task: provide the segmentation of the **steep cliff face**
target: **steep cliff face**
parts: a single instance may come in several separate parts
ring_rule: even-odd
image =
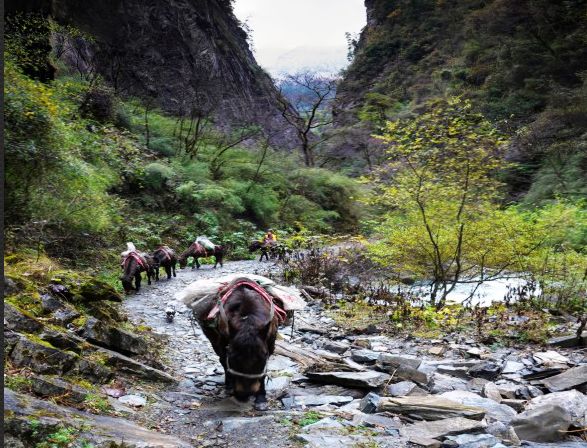
[[[518,193],[532,189],[540,170],[567,170],[561,166],[548,168],[556,154],[568,154],[576,173],[570,176],[577,182],[579,174],[585,174],[585,160],[578,155],[577,149],[585,150],[586,144],[584,135],[587,130],[587,105],[584,80],[587,69],[587,2],[583,0],[566,1],[532,0],[509,1],[504,0],[365,0],[368,22],[362,34],[354,59],[338,89],[338,105],[335,111],[338,126],[358,126],[374,131],[384,121],[412,111],[420,103],[432,97],[457,94],[468,96],[483,113],[512,135],[524,133],[512,143],[510,157],[526,166],[512,178],[512,187]],[[567,194],[576,194],[576,188],[571,188]]]
[[[69,43],[78,49],[68,56],[70,65],[98,73],[111,83],[118,93],[138,96],[174,114],[202,114],[215,116],[219,125],[226,126],[260,124],[281,144],[287,144],[288,136],[283,131],[285,126],[276,105],[277,92],[270,78],[257,64],[247,44],[247,37],[232,12],[230,0],[108,0],[93,2],[81,2],[73,0],[47,0],[52,17],[59,23],[72,25],[93,37],[92,41],[77,39]]]

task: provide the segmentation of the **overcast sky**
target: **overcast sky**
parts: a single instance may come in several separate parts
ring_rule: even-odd
[[[363,0],[236,0],[234,8],[236,16],[242,21],[247,23],[253,31],[253,39],[256,57],[259,63],[266,67],[276,64],[279,56],[287,53],[291,50],[303,48],[307,51],[299,51],[291,58],[306,59],[305,53],[307,53],[307,63],[314,64],[318,53],[322,58],[327,48],[335,59],[345,59],[347,45],[344,32],[358,33],[366,23],[366,14]],[[281,64],[285,63],[281,56]],[[300,65],[305,61],[299,61]]]

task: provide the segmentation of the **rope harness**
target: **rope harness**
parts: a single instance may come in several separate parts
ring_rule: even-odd
[[[167,260],[171,261],[171,256],[169,250],[165,247],[160,247],[156,250],[163,252],[164,256],[168,259]]]
[[[122,267],[126,269],[127,263],[132,259],[134,259],[137,263],[140,266],[146,271],[148,271],[148,268],[144,260],[137,252],[133,251],[126,256],[121,264]]]
[[[260,285],[253,281],[247,279],[243,279],[224,287],[224,286],[219,289],[219,293],[220,297],[217,303],[208,314],[207,319],[210,320],[215,318],[219,312],[219,307],[224,305],[225,303],[235,290],[237,288],[244,285],[252,289],[260,295],[270,306],[274,305],[275,312],[279,319],[279,323],[283,323],[286,318],[286,312],[280,307],[274,304],[273,299]]]

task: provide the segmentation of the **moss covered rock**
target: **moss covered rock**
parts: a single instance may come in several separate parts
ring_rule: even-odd
[[[55,374],[62,374],[73,368],[78,357],[75,353],[63,351],[58,349],[49,343],[31,335],[26,336],[22,336],[14,346],[10,354],[10,358],[13,364],[17,367],[27,367],[36,373]]]
[[[105,282],[84,274],[75,273],[70,271],[62,271],[55,274],[51,279],[51,283],[49,289],[53,292],[60,295],[70,301],[79,302],[111,301],[122,302],[122,297],[112,286]]]

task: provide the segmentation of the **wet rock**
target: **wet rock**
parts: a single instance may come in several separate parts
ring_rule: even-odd
[[[489,380],[494,380],[501,372],[501,366],[495,363],[491,362],[483,362],[479,364],[472,367],[468,370],[468,373],[471,377],[482,378]]]
[[[41,376],[36,376],[31,378],[33,392],[38,395],[44,397],[52,397],[59,396],[73,402],[80,403],[84,401],[86,397],[86,395],[91,392],[86,389],[76,385],[69,383],[58,378]]]
[[[456,377],[467,380],[471,378],[468,372],[469,368],[465,367],[458,367],[447,365],[443,365],[438,367],[437,371],[442,374],[451,376]]]
[[[61,326],[65,326],[81,316],[79,312],[71,308],[67,307],[54,311],[51,317],[51,321],[56,324]]]
[[[502,402],[502,397],[499,391],[499,388],[494,384],[496,383],[488,382],[484,385],[483,390],[483,396],[492,400],[498,403]]]
[[[561,431],[566,431],[570,425],[571,421],[571,417],[565,409],[555,405],[545,405],[524,412],[512,420],[511,424],[520,440],[525,440],[537,442],[554,442],[562,439],[563,435]]]
[[[467,390],[467,382],[461,379],[438,373],[435,373],[432,375],[430,391],[434,394],[438,394],[454,390]]]
[[[387,411],[398,414],[413,416],[420,419],[429,420],[437,420],[458,417],[466,417],[479,420],[485,415],[485,410],[479,407],[466,405],[460,403],[446,398],[431,395],[423,397],[397,397],[393,398],[387,397],[382,397],[377,404],[377,412]]]
[[[130,395],[124,395],[118,398],[118,401],[123,404],[135,407],[141,407],[146,405],[147,404],[147,400],[143,397],[138,395],[132,394],[128,394]]]
[[[419,387],[414,383],[410,381],[401,381],[401,382],[389,385],[386,390],[388,394],[394,397],[411,396],[420,396],[427,395],[427,392]]]
[[[107,348],[114,350],[125,355],[136,355],[145,354],[149,351],[149,347],[145,339],[134,334],[116,327],[111,326],[95,318],[89,318],[83,329],[82,336],[92,343]]]
[[[387,371],[394,370],[400,367],[408,367],[414,369],[418,369],[422,363],[421,359],[404,357],[387,354],[380,354],[380,355],[377,361],[377,366],[383,370]]]
[[[365,350],[351,350],[351,359],[356,362],[360,363],[369,364],[374,364],[380,356],[380,353],[369,350],[363,349]]]
[[[583,427],[587,426],[587,396],[576,390],[571,390],[569,391],[557,392],[536,397],[529,401],[526,406],[527,411],[546,405],[557,405],[567,410],[572,418],[572,424],[578,427]]]
[[[425,386],[430,382],[430,375],[424,372],[417,370],[421,363],[421,360],[413,358],[409,358],[385,354],[381,354],[376,363],[377,367],[382,370],[393,374],[393,377],[399,380],[413,381],[420,385]]]
[[[58,349],[43,341],[34,341],[22,336],[15,345],[10,355],[11,362],[17,367],[27,367],[36,373],[47,374],[62,374],[70,370],[74,365],[78,357],[73,353],[66,352]]]
[[[513,361],[506,361],[503,368],[502,373],[503,374],[510,374],[517,373],[524,369],[526,367],[524,363]]]
[[[313,406],[320,406],[328,404],[336,405],[338,406],[349,403],[353,401],[353,397],[349,396],[314,395],[305,395],[303,396],[298,396],[283,398],[282,401],[286,409]]]
[[[481,397],[479,395],[466,391],[450,391],[442,394],[439,396],[467,406],[473,406],[484,410],[487,418],[503,422],[508,422],[517,415],[516,411],[509,407],[498,403],[490,399]]]
[[[80,358],[75,368],[75,373],[89,379],[93,382],[98,383],[107,383],[114,375],[112,370],[104,365],[92,361],[84,358]]]
[[[4,318],[7,323],[6,328],[15,331],[29,333],[35,333],[39,331],[43,328],[43,325],[33,317],[26,314],[6,301],[4,303]]]
[[[572,368],[567,371],[543,380],[543,384],[552,392],[562,391],[577,387],[583,384],[587,383],[587,364]]]
[[[370,392],[362,399],[359,405],[359,410],[367,414],[372,414],[377,411],[378,403],[381,397],[373,392]]]
[[[550,350],[545,352],[538,352],[533,355],[533,357],[537,363],[542,365],[546,367],[563,368],[568,367],[569,359],[555,351]]]
[[[495,436],[488,434],[463,434],[455,436],[448,436],[446,439],[449,441],[454,441],[459,448],[505,448],[505,445],[501,444],[499,440]]]
[[[109,284],[93,277],[80,274],[74,274],[70,272],[63,272],[55,275],[51,280],[50,289],[54,292],[67,300],[84,302],[103,301],[107,301],[122,302],[122,296]]]
[[[77,440],[85,439],[94,446],[112,446],[124,440],[124,444],[136,448],[190,448],[191,445],[175,437],[151,431],[125,419],[91,414],[66,407],[56,405],[44,400],[40,400],[4,389],[4,397],[5,415],[5,429],[7,433],[17,438],[25,431],[30,431],[30,419],[35,418],[38,422],[38,435],[53,433],[59,425],[65,422],[79,431],[76,435]],[[37,439],[34,443],[42,441]]]
[[[76,336],[71,334],[58,332],[48,328],[45,328],[41,334],[39,334],[39,338],[62,350],[72,351],[78,354],[82,351],[81,343],[85,342],[84,340]]]
[[[518,399],[528,400],[535,397],[543,395],[543,392],[535,386],[519,386],[515,391],[515,397]]]
[[[41,305],[44,312],[48,313],[53,312],[60,309],[66,308],[66,304],[59,299],[49,294],[42,294],[41,297]]]
[[[372,371],[360,372],[350,372],[337,371],[333,372],[307,372],[306,374],[309,379],[317,382],[334,384],[351,387],[368,388],[376,388],[381,386],[389,380],[390,376],[384,373]]]
[[[332,352],[339,354],[343,354],[344,353],[349,349],[349,345],[334,341],[327,340],[323,345],[323,349]]]
[[[413,437],[423,437],[432,439],[436,439],[452,435],[456,435],[464,433],[474,433],[483,431],[486,426],[483,422],[462,417],[456,417],[433,421],[423,421],[408,425],[399,432],[410,439]]]

